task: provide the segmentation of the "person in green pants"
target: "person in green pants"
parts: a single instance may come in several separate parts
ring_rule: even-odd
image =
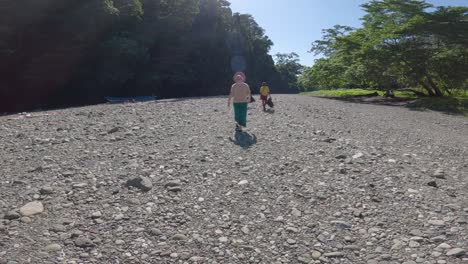
[[[245,75],[239,73],[234,76],[235,83],[231,86],[230,94],[228,100],[228,106],[229,108],[232,100],[233,103],[235,116],[236,126],[236,131],[242,131],[242,127],[247,127],[247,106],[250,101],[251,93],[249,85],[245,83]]]

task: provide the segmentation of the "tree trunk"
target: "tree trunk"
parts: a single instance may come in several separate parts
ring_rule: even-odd
[[[400,89],[397,91],[405,91],[412,92],[417,96],[422,97],[426,97],[427,95],[425,93],[411,89],[407,88],[408,89]]]
[[[434,91],[423,81],[420,81],[420,83],[424,89],[428,92],[429,96],[434,97],[435,95]]]
[[[427,77],[428,80],[431,86],[435,92],[435,96],[439,97],[443,97],[443,93],[440,89],[434,82],[431,77]]]

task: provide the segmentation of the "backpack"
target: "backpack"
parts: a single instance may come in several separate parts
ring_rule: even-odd
[[[270,96],[267,101],[266,104],[271,108],[275,107],[274,106],[274,104],[272,100],[271,96]]]

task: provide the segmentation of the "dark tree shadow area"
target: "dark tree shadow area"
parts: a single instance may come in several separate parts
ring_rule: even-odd
[[[257,144],[257,139],[256,135],[252,133],[236,131],[234,137],[234,139],[230,137],[230,141],[239,146],[243,148],[243,149],[247,149],[251,147],[256,144]]]
[[[403,98],[399,97],[391,98],[387,98],[379,96],[371,97],[334,97],[322,96],[319,98],[324,98],[342,101],[350,103],[381,105],[391,106],[398,107],[405,107],[411,110],[416,111],[423,111],[428,110],[440,112],[451,115],[466,115],[468,111],[468,99],[462,98],[435,98],[431,97],[419,98]]]
[[[429,110],[441,112],[446,114],[455,115],[468,115],[468,98],[456,98],[452,97],[434,98],[426,97],[428,98],[420,98],[416,100],[411,102],[405,106],[413,110],[420,111]]]
[[[353,97],[337,97],[321,96],[321,98],[324,98],[336,100],[353,103],[370,104],[380,105],[397,106],[406,106],[410,103],[416,100],[417,99],[411,98],[397,98],[399,97],[391,98],[387,98],[378,96],[372,97],[363,97],[359,96]]]
[[[152,101],[155,103],[161,104],[168,103],[173,103],[187,101],[200,101],[213,99],[218,98],[227,98],[227,95],[220,95],[216,96],[207,96],[189,97],[171,98],[163,98]]]

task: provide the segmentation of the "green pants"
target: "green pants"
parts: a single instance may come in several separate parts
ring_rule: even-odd
[[[233,106],[234,106],[235,120],[238,124],[244,127],[246,127],[247,119],[247,107],[248,103],[234,103]]]

